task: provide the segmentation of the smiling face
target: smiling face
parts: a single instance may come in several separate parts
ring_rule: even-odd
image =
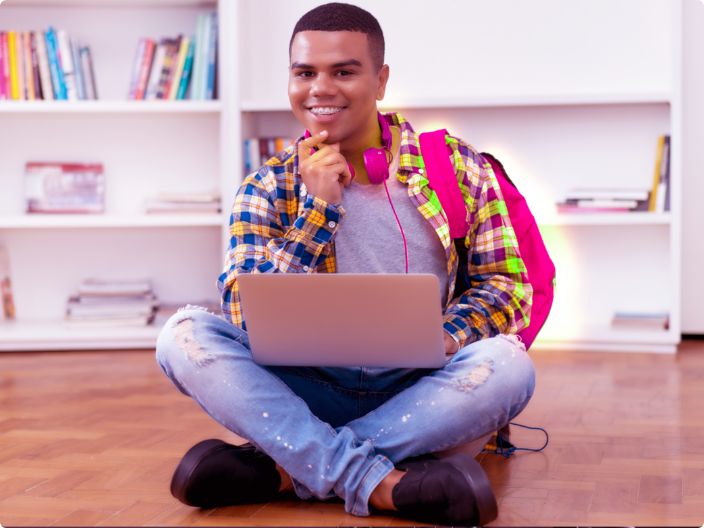
[[[313,135],[327,129],[329,135],[325,143],[330,144],[340,142],[341,151],[361,148],[367,143],[369,147],[380,139],[380,131],[377,119],[376,101],[383,99],[389,72],[387,64],[376,72],[371,60],[366,33],[343,31],[303,31],[296,34],[291,47],[291,62],[288,89],[289,99],[294,113],[303,126]]]

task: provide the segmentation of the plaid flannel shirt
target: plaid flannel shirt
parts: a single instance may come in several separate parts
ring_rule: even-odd
[[[409,199],[433,227],[446,251],[450,293],[443,317],[445,329],[462,347],[477,340],[501,334],[513,334],[528,326],[532,299],[532,290],[498,183],[490,165],[468,144],[448,135],[447,142],[452,151],[451,158],[466,204],[470,229],[465,240],[468,249],[468,274],[470,290],[452,300],[458,266],[458,254],[450,237],[448,221],[435,192],[430,189],[420,151],[418,136],[399,113],[386,113],[385,120],[401,129],[400,162],[397,179],[408,186]],[[330,204],[307,192],[299,172],[297,148],[301,136],[292,146],[281,152],[244,180],[236,196],[230,220],[230,244],[224,270],[218,280],[223,312],[231,322],[246,330],[238,291],[237,276],[246,273],[332,273],[336,272],[334,239],[340,221],[344,221],[345,211],[340,204]]]

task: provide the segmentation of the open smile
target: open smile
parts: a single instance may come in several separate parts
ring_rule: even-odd
[[[313,117],[315,121],[322,122],[330,121],[336,118],[341,112],[347,108],[346,106],[316,106],[314,107],[308,107],[307,109]]]

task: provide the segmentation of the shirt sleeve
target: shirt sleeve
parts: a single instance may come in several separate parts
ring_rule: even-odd
[[[235,324],[246,330],[238,291],[237,276],[246,273],[312,273],[320,266],[324,265],[329,253],[326,249],[337,231],[340,218],[344,216],[344,210],[340,204],[330,204],[310,194],[306,196],[301,213],[290,226],[285,226],[278,211],[298,211],[298,200],[292,201],[285,198],[291,195],[284,190],[279,192],[275,176],[264,169],[248,177],[243,183],[236,196],[230,221],[230,242],[224,270],[218,279],[218,288],[221,294],[221,304],[224,315]]]
[[[532,287],[529,281],[525,265],[521,257],[517,241],[499,185],[490,165],[478,163],[484,159],[475,154],[461,157],[466,164],[463,177],[464,192],[469,211],[470,229],[465,240],[468,250],[468,275],[470,289],[449,303],[444,316],[444,329],[459,343],[460,348],[477,340],[502,334],[514,334],[529,325],[532,302]]]

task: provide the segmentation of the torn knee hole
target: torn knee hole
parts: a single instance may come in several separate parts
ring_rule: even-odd
[[[181,350],[193,361],[200,365],[204,364],[207,360],[212,359],[212,355],[204,351],[194,335],[193,331],[194,325],[194,321],[189,318],[185,318],[174,325],[174,340]]]
[[[462,392],[469,392],[484,384],[489,377],[493,372],[492,366],[494,362],[491,360],[486,360],[481,364],[476,367],[466,376],[452,381],[452,387]]]

